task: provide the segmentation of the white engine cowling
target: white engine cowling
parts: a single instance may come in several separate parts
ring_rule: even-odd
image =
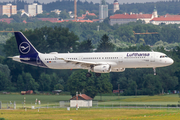
[[[94,66],[92,70],[92,72],[99,73],[110,73],[111,71],[111,66],[109,65],[97,65],[99,66]]]
[[[125,70],[125,68],[115,68],[110,71],[114,72],[124,72]]]

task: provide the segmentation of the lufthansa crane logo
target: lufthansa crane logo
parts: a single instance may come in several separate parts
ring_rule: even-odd
[[[26,42],[22,42],[19,46],[19,51],[23,54],[27,54],[30,50],[30,45]]]

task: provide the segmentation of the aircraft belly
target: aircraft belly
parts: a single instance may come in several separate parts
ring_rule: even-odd
[[[135,60],[137,61],[133,60],[128,60],[124,61],[121,65],[120,63],[120,67],[125,68],[139,68],[152,67],[152,66],[149,61],[150,60],[146,60],[145,59],[141,60]]]
[[[71,63],[62,62],[58,62],[56,63],[51,63],[47,64],[48,67],[52,69],[77,69],[82,68],[78,66]]]

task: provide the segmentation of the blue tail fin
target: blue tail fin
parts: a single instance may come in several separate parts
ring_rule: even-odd
[[[19,52],[21,56],[29,55],[38,54],[38,52],[35,48],[23,34],[22,32],[14,32],[16,39],[19,51]]]

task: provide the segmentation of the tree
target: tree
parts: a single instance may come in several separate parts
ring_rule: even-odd
[[[96,78],[94,74],[89,78],[86,77],[86,72],[83,70],[77,70],[79,71],[74,71],[69,78],[67,83],[68,89],[73,97],[78,91],[78,93],[83,92],[89,96],[93,98],[97,95],[97,93],[103,94],[104,93],[108,93],[112,92],[112,84],[110,82],[110,75],[108,74],[102,74],[101,77]]]
[[[79,39],[77,35],[76,35],[72,32],[70,32],[68,28],[57,27],[51,28],[53,27],[41,27],[43,28],[38,28],[34,29],[34,31],[31,30],[23,32],[24,34],[36,48],[39,52],[44,52],[42,53],[49,52],[53,52],[55,51],[61,53],[66,53],[69,51],[73,50],[75,51],[78,44],[77,41]],[[5,45],[4,46],[4,51],[8,57],[9,56],[10,56],[19,54],[16,42],[15,37],[13,37],[5,43],[7,44]]]
[[[8,16],[4,14],[1,18],[8,18]]]
[[[101,5],[106,5],[106,1],[104,0],[102,0],[101,3]]]
[[[96,78],[93,73],[92,76],[88,78],[87,79],[85,90],[85,94],[91,97],[92,98],[93,98],[97,95],[98,91],[98,89],[96,85]]]
[[[17,82],[17,90],[20,91],[25,89],[24,82],[22,75],[18,75]]]
[[[122,10],[118,10],[113,14],[123,14],[124,12]]]
[[[40,75],[38,82],[39,84],[39,90],[44,91],[50,91],[50,90],[51,86],[50,88],[51,82],[51,80],[50,75],[43,73]]]
[[[78,47],[77,52],[88,52],[92,51],[93,47],[92,42],[89,38],[88,40],[84,41],[81,42]]]
[[[2,90],[6,90],[9,88],[7,87],[11,87],[11,82],[10,71],[7,65],[0,64],[0,91]]]
[[[97,19],[97,16],[86,15],[86,19],[93,20],[93,19]]]
[[[129,83],[128,84],[126,88],[126,90],[124,94],[125,95],[136,95],[137,91],[137,86],[136,82],[131,79],[127,79],[129,80],[125,82]]]
[[[108,17],[104,19],[103,22],[105,24],[109,25],[110,19],[109,17]]]
[[[58,14],[54,13],[56,12],[52,12],[47,16],[50,18],[58,18]]]
[[[64,90],[64,87],[62,85],[58,83],[59,84],[57,84],[54,86],[54,90]]]
[[[86,74],[84,70],[77,70],[79,71],[74,71],[69,78],[67,82],[68,90],[69,90],[71,95],[74,96],[76,93],[77,91],[79,93],[83,91],[83,89],[85,89],[87,77],[86,78]]]
[[[67,19],[71,17],[69,15],[65,10],[61,12],[59,16],[61,19]]]
[[[53,90],[55,89],[55,85],[60,84],[59,79],[59,78],[56,73],[54,73],[50,75],[51,81],[51,87],[50,85],[52,91]],[[56,90],[57,90],[57,89],[56,88]]]
[[[102,74],[101,76],[96,79],[96,87],[99,94],[100,92],[101,98],[102,101],[102,94],[105,93],[111,93],[112,91],[112,84],[110,82],[110,74]]]
[[[97,52],[113,52],[114,50],[115,45],[114,47],[113,43],[110,42],[109,38],[106,34],[104,35],[103,35],[99,43],[97,48]]]
[[[24,73],[23,71],[22,77],[24,81],[24,86],[25,88],[23,89],[28,90],[37,90],[39,88],[39,84],[36,82],[35,81],[30,73]]]
[[[161,81],[158,75],[156,76],[155,76],[151,74],[148,74],[143,76],[144,80],[143,86],[144,88],[144,92],[146,92],[146,94],[151,95],[157,94],[158,93],[159,95],[162,89],[162,86],[160,82]]]
[[[13,20],[20,23],[21,21],[22,23],[21,16],[18,14],[14,14],[16,15],[11,15],[11,18],[15,19]]]
[[[126,81],[128,81],[126,77],[121,77],[117,80],[117,84],[121,85],[120,86],[120,89],[127,89],[128,85],[128,82]]]

